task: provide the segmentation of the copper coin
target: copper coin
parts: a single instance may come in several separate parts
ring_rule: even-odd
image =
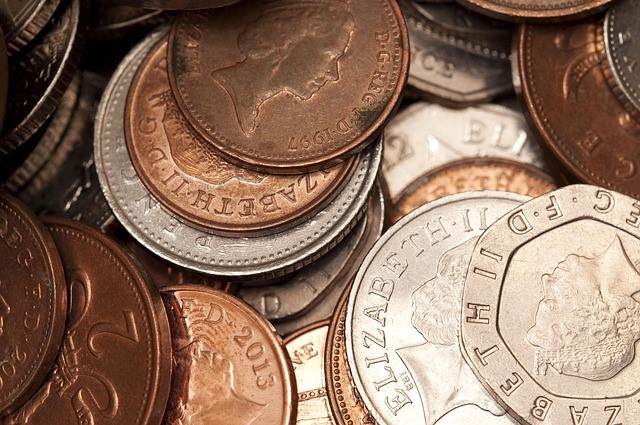
[[[166,10],[190,10],[216,8],[226,6],[237,2],[241,0],[113,0],[113,3],[117,3],[124,4],[129,6],[147,9]]]
[[[119,38],[123,38],[129,35],[148,30],[168,20],[169,16],[161,10],[148,10],[138,6],[130,6],[115,4],[109,0],[99,0],[93,2],[91,6],[89,38],[93,40],[111,40]]]
[[[522,194],[534,197],[556,189],[556,185],[553,178],[546,173],[530,165],[500,158],[468,158],[449,163],[427,172],[413,182],[396,198],[392,202],[388,215],[390,223],[394,223],[407,214],[420,206],[432,201],[451,194],[476,190],[491,190],[504,191]]]
[[[332,200],[354,169],[355,157],[333,167],[308,174],[281,176],[256,173],[227,162],[189,126],[178,107],[170,88],[166,67],[167,37],[154,47],[140,67],[129,91],[125,113],[125,138],[133,164],[141,180],[154,197],[176,215],[219,234],[235,236],[254,236],[282,231],[308,219]]]
[[[5,0],[0,8],[0,24],[4,32],[4,37],[10,53],[14,54],[18,52],[30,42],[47,24],[59,5],[60,0]]]
[[[221,424],[230,425],[261,424],[289,424],[295,419],[295,401],[296,387],[291,362],[282,342],[271,325],[256,312],[236,298],[225,293],[201,286],[188,285],[163,288],[162,295],[171,324],[173,361],[172,393],[165,415],[164,424]]]
[[[564,18],[569,18],[574,19],[595,13],[603,8],[614,0],[456,0],[461,4],[479,12],[484,14],[502,19],[510,20],[555,21]]]
[[[0,417],[16,409],[36,391],[44,380],[54,362],[62,341],[67,307],[66,289],[63,267],[56,247],[51,237],[35,215],[16,199],[0,191],[0,278]]]
[[[169,326],[159,294],[124,251],[113,241],[98,231],[79,222],[60,218],[46,218],[45,222],[60,252],[65,272],[70,300],[64,339],[55,364],[48,378],[35,395],[14,414],[4,419],[4,424],[68,424],[72,423],[159,424],[169,393],[171,373],[170,342]]]
[[[396,109],[407,77],[409,52],[407,30],[396,0],[285,1],[242,2],[228,8],[180,15],[172,26],[169,45],[169,76],[180,107],[187,119],[201,135],[231,161],[253,169],[281,174],[318,170],[342,161],[370,144]]]
[[[342,295],[330,323],[325,351],[325,372],[328,397],[337,425],[373,425],[377,423],[364,404],[354,384],[346,357],[345,328],[347,303],[350,292],[351,286],[350,284]]]
[[[613,189],[636,198],[640,197],[640,178],[638,174],[640,123],[631,118],[608,85],[599,63],[604,59],[604,53],[598,50],[596,45],[597,33],[603,29],[592,19],[586,22],[565,26],[522,26],[518,35],[518,63],[522,97],[531,127],[539,140],[574,174],[583,181]]]
[[[293,365],[296,379],[298,395],[296,424],[303,425],[307,424],[320,425],[334,425],[335,421],[329,405],[325,380],[325,372],[324,355],[329,323],[328,319],[307,326],[288,336],[284,341]]]

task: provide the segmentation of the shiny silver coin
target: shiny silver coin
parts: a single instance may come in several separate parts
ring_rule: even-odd
[[[498,220],[480,237],[471,257],[463,294],[460,337],[464,354],[474,371],[496,397],[524,424],[639,424],[640,358],[636,352],[640,336],[640,203],[630,197],[594,186],[574,184],[533,199]]]
[[[381,162],[382,140],[376,141],[358,156],[355,172],[331,203],[304,223],[283,232],[263,237],[245,238],[222,237],[205,232],[179,220],[160,205],[149,193],[136,175],[124,142],[124,102],[134,74],[143,59],[160,37],[167,34],[168,29],[164,28],[148,36],[124,59],[112,78],[103,96],[97,116],[94,146],[97,171],[104,194],[119,221],[141,244],[160,257],[180,266],[204,273],[246,279],[256,279],[292,272],[318,258],[342,239],[356,223],[363,212],[367,197],[372,188]]]
[[[484,105],[462,109],[450,109],[439,105],[420,102],[412,105],[394,117],[385,130],[385,146],[382,170],[391,198],[395,198],[414,180],[433,168],[458,159],[485,156],[499,157],[518,161],[533,165],[548,171],[542,152],[530,133],[522,114],[500,105]]]
[[[359,270],[350,293],[345,324],[347,357],[356,387],[367,407],[379,424],[475,424],[510,424],[514,422],[483,387],[463,359],[457,336],[462,287],[468,263],[475,241],[491,223],[529,198],[525,196],[503,192],[484,191],[458,194],[439,199],[412,212],[389,229],[370,251]]]

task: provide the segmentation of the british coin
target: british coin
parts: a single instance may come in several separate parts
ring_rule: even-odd
[[[469,158],[451,162],[427,172],[412,183],[396,198],[392,202],[387,210],[390,222],[393,223],[417,208],[425,204],[448,195],[477,190],[491,190],[511,192],[535,197],[556,189],[556,183],[550,175],[532,166],[505,159],[485,157],[485,158]]]
[[[48,228],[59,250],[65,272],[70,300],[63,343],[49,377],[33,396],[16,412],[0,421],[4,424],[68,424],[73,422],[102,423],[159,424],[168,396],[171,376],[170,339],[168,322],[159,294],[141,271],[118,245],[99,231],[76,221],[58,218],[45,218]]]
[[[608,60],[607,64],[611,67],[614,90],[625,107],[635,119],[640,119],[640,75],[635,68],[640,58],[640,48],[636,42],[640,37],[640,26],[637,19],[640,3],[636,0],[624,0],[616,3],[610,8],[606,16],[604,26],[604,39]]]
[[[0,25],[3,29],[5,41],[10,54],[16,54],[40,33],[52,17],[58,7],[60,0],[6,0],[0,8]]]
[[[0,142],[0,157],[5,156],[27,141],[39,129],[55,110],[59,102],[72,79],[79,61],[84,39],[86,2],[78,0],[70,0],[64,2],[36,40],[12,59],[9,69],[11,84],[9,88],[9,100]]]
[[[488,156],[505,158],[529,164],[548,171],[550,167],[530,132],[522,114],[503,106],[489,104],[457,110],[423,102],[416,102],[398,114],[385,129],[385,146],[382,173],[392,198],[397,197],[409,184],[427,171],[454,160],[470,157],[481,157]]]
[[[125,37],[131,34],[150,29],[167,21],[168,15],[160,10],[150,10],[142,8],[138,6],[130,6],[115,4],[108,0],[99,0],[93,2],[91,7],[89,38],[93,40],[110,40]]]
[[[194,128],[226,158],[246,168],[279,174],[287,174],[319,170],[343,161],[373,142],[397,107],[407,77],[409,53],[406,26],[396,2],[388,0],[311,1],[279,0],[256,3],[242,2],[228,8],[179,15],[172,26],[169,45],[169,77],[180,108]],[[309,120],[300,120],[301,116],[314,117]],[[217,106],[214,111],[210,106],[213,101]]]
[[[501,19],[519,21],[523,20],[532,21],[556,21],[562,19],[576,19],[588,15],[593,14],[606,7],[613,0],[494,0],[456,0],[464,6],[469,7],[478,12]]]
[[[637,200],[596,186],[576,185],[566,187],[527,202],[491,225],[479,239],[471,257],[463,294],[463,309],[460,313],[462,346],[466,359],[487,388],[522,424],[617,423],[638,423],[640,408],[638,401],[640,362],[634,348],[638,339],[640,276],[637,259],[640,254],[640,212]]]
[[[640,130],[640,124],[631,117],[609,88],[598,62],[605,59],[596,46],[597,23],[594,18],[577,24],[558,26],[541,26],[525,25],[520,28],[518,36],[518,65],[521,84],[522,98],[531,127],[539,140],[576,176],[582,181],[608,187],[635,197],[640,196],[639,186],[640,180],[637,170],[640,151],[637,141]]]
[[[112,2],[123,4],[133,7],[156,10],[189,10],[202,9],[217,8],[227,6],[236,3],[241,0],[115,0]]]
[[[308,326],[287,337],[284,341],[293,365],[297,388],[297,411],[296,424],[334,425],[335,421],[329,405],[325,380],[325,372],[324,355],[329,323],[325,320]]]
[[[138,176],[154,198],[174,214],[213,233],[235,237],[267,235],[280,232],[305,221],[327,205],[335,196],[351,176],[357,160],[355,156],[333,167],[310,173],[283,176],[258,173],[234,165],[223,158],[193,130],[183,116],[170,89],[166,66],[168,37],[154,47],[138,69],[129,91],[125,108],[125,138],[130,157]]]
[[[463,359],[456,335],[461,289],[466,271],[464,257],[472,252],[474,240],[493,222],[529,198],[525,196],[506,192],[483,191],[458,194],[437,200],[411,213],[387,231],[368,254],[357,275],[349,297],[345,327],[348,363],[358,391],[376,421],[383,424],[511,423],[504,411],[483,388]]]
[[[172,424],[190,423],[240,425],[256,423],[289,425],[296,416],[295,394],[296,383],[291,362],[282,341],[267,321],[241,301],[225,293],[200,286],[175,286],[162,289],[163,298],[171,323],[173,363],[172,396],[168,404],[163,423]]]
[[[63,267],[56,247],[51,237],[37,217],[25,206],[10,195],[0,192],[0,256],[2,263],[0,270],[0,353],[2,360],[0,370],[0,417],[15,410],[27,400],[42,384],[55,360],[62,340],[67,309],[67,293]]]
[[[99,108],[95,134],[95,147],[96,167],[103,191],[117,218],[140,243],[155,254],[177,265],[208,274],[223,275],[229,278],[241,278],[247,281],[292,272],[318,258],[342,239],[355,224],[364,211],[367,196],[373,186],[381,161],[382,140],[377,141],[360,154],[354,173],[345,186],[329,205],[306,222],[286,231],[269,236],[249,238],[232,238],[214,235],[187,225],[164,210],[148,192],[137,176],[124,144],[123,118],[125,97],[136,69],[151,49],[166,33],[166,28],[150,35],[125,59],[115,74],[105,92]]]

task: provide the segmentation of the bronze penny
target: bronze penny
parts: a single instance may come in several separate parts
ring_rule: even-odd
[[[42,384],[55,360],[62,340],[67,308],[67,294],[62,263],[53,240],[36,216],[21,203],[4,192],[0,193],[0,278],[0,417],[16,409],[30,397]]]
[[[344,290],[330,323],[324,355],[325,359],[325,373],[328,397],[335,420],[338,425],[373,425],[377,423],[364,404],[354,384],[346,357],[345,334],[346,311],[347,303],[351,288],[351,284]]]
[[[486,15],[508,20],[553,21],[570,18],[574,19],[595,13],[608,5],[614,0],[456,0],[461,4]]]
[[[478,190],[491,190],[504,191],[522,194],[534,197],[556,189],[556,185],[553,178],[546,173],[530,165],[500,158],[466,158],[446,164],[427,172],[415,180],[397,197],[393,200],[388,215],[390,223],[394,223],[410,212],[427,203],[445,196],[457,193]]]
[[[48,378],[35,395],[16,412],[3,420],[2,424],[65,424],[76,423],[159,424],[168,397],[171,376],[170,339],[168,323],[159,294],[124,251],[113,241],[97,230],[76,221],[58,218],[46,218],[45,222],[59,250],[64,268],[70,297],[64,340],[54,366]]]
[[[244,1],[227,8],[180,15],[171,28],[169,47],[169,76],[180,107],[187,119],[201,135],[231,161],[255,170],[283,174],[318,170],[337,163],[359,151],[372,142],[396,109],[407,77],[409,49],[406,25],[395,0],[326,0],[320,1],[274,0],[261,2]]]
[[[47,24],[59,5],[60,0],[4,0],[0,9],[0,26],[2,26],[6,43],[10,53],[14,54],[18,52],[30,42]]]
[[[613,189],[636,198],[640,197],[640,178],[638,174],[640,123],[633,119],[610,89],[599,63],[605,59],[604,53],[597,49],[597,32],[602,30],[594,18],[584,22],[567,26],[521,26],[518,36],[518,65],[521,84],[521,99],[531,127],[539,140],[580,180]]]
[[[256,173],[234,165],[219,156],[216,151],[197,134],[193,132],[180,111],[172,94],[166,69],[167,38],[153,48],[139,69],[129,92],[125,114],[125,137],[132,162],[141,180],[156,199],[180,217],[219,234],[235,236],[255,236],[278,232],[294,226],[307,219],[332,200],[354,169],[355,157],[333,167],[307,174],[281,176]]]
[[[187,285],[163,288],[162,294],[171,325],[172,336],[173,372],[171,396],[165,413],[164,424],[219,424],[234,425],[257,424],[289,424],[295,419],[295,401],[296,387],[291,363],[282,341],[270,324],[256,312],[238,299],[223,292],[200,286]]]

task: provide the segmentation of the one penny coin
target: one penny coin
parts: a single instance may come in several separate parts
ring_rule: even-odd
[[[407,76],[409,52],[406,26],[396,2],[389,0],[307,1],[287,0],[258,2],[245,1],[227,8],[180,15],[172,26],[169,45],[169,76],[181,110],[197,131],[231,161],[252,169],[280,174],[288,174],[322,169],[348,158],[372,142],[396,109]]]
[[[138,70],[129,92],[125,114],[125,137],[131,158],[138,175],[152,195],[177,216],[210,230],[214,233],[232,236],[255,236],[279,232],[295,226],[326,206],[337,194],[354,169],[355,157],[333,167],[307,174],[281,176],[257,173],[237,166],[225,160],[191,128],[178,107],[170,88],[166,67],[167,41],[167,37],[154,47]]]
[[[170,340],[168,321],[158,292],[123,250],[113,241],[97,230],[76,221],[58,218],[46,218],[45,222],[59,250],[65,272],[69,295],[69,305],[64,340],[55,364],[48,378],[36,393],[15,413],[4,419],[4,424],[58,424],[83,423],[159,424],[169,393],[171,375]]]
[[[187,285],[163,288],[162,292],[165,305],[171,323],[173,363],[172,394],[168,404],[164,423],[171,424],[193,423],[238,425],[251,424],[291,424],[295,417],[295,402],[296,386],[291,363],[282,341],[270,324],[256,312],[236,298],[225,293],[200,286]]]
[[[15,410],[29,398],[42,384],[55,360],[62,341],[67,307],[66,287],[63,267],[56,247],[51,237],[37,217],[20,202],[0,191],[0,299],[0,355],[1,359],[0,376],[0,416]]]
[[[520,20],[553,21],[570,18],[575,19],[594,13],[604,8],[605,6],[613,0],[456,0],[463,5],[472,8],[478,12],[502,19],[519,21]]]

